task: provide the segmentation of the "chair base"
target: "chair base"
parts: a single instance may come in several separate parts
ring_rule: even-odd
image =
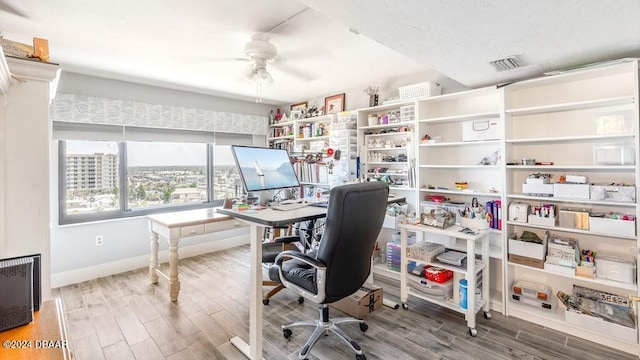
[[[320,320],[308,320],[290,323],[282,326],[283,333],[285,338],[289,338],[291,334],[290,328],[300,326],[311,326],[316,328],[299,353],[299,359],[306,359],[311,349],[319,339],[321,335],[327,335],[331,332],[335,334],[342,340],[351,347],[356,354],[356,359],[366,359],[360,346],[341,330],[337,325],[355,322],[360,324],[361,331],[366,331],[368,327],[364,320],[353,318],[355,317],[345,317],[330,319],[328,315],[328,305],[324,304],[319,308],[320,316]]]

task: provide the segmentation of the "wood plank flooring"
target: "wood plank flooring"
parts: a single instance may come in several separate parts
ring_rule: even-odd
[[[62,298],[76,360],[118,359],[157,360],[227,359],[244,360],[244,356],[230,344],[229,338],[237,335],[248,340],[249,246],[242,246],[231,249],[181,260],[180,265],[181,290],[178,302],[170,303],[166,284],[150,285],[146,268],[55,289],[53,295]],[[494,311],[492,320],[478,319],[478,337],[469,337],[464,317],[460,314],[417,299],[409,301],[409,310],[382,307],[367,318],[369,329],[363,334],[355,323],[341,327],[363,348],[368,359],[480,359],[484,360],[509,359],[577,359],[584,360],[607,359],[639,359],[634,356],[524,321],[503,316]],[[264,355],[266,359],[297,359],[297,353],[312,331],[307,328],[296,328],[290,341],[283,338],[280,325],[286,322],[318,317],[317,308],[309,301],[299,305],[296,295],[285,289],[272,298],[270,305],[264,307]],[[335,336],[329,335],[317,343],[309,356],[310,360],[355,359],[354,354]],[[376,281],[384,288],[385,297],[398,301],[399,288],[395,282]],[[331,309],[332,316],[345,316],[338,311]]]

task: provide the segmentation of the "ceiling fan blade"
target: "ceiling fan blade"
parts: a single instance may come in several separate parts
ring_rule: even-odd
[[[0,2],[0,11],[12,14],[16,16],[28,19],[29,17],[24,13],[12,6],[3,2]]]

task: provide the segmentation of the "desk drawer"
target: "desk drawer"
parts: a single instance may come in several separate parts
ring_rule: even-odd
[[[230,220],[219,221],[205,224],[205,232],[210,233],[228,230],[242,227],[243,223],[235,219],[228,219]]]
[[[192,236],[203,235],[205,232],[205,226],[202,224],[199,225],[185,226],[181,228],[181,237],[187,237]]]

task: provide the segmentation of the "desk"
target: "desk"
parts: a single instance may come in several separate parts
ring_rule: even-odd
[[[262,359],[262,245],[262,235],[265,227],[283,227],[294,223],[326,217],[327,208],[308,206],[297,210],[282,211],[267,209],[258,211],[250,210],[240,211],[218,208],[217,212],[237,218],[246,222],[250,225],[250,259],[251,263],[250,282],[250,296],[249,300],[250,310],[250,320],[249,345],[237,336],[231,339],[231,343],[252,360]]]
[[[157,283],[160,276],[168,281],[170,298],[172,302],[177,301],[180,288],[180,283],[178,277],[178,262],[179,258],[178,253],[179,242],[183,238],[236,228],[240,226],[239,222],[233,220],[231,216],[224,215],[216,213],[214,208],[150,215],[148,216],[151,235],[151,254],[149,270],[150,279],[153,284]],[[169,246],[169,274],[164,274],[159,268],[158,256],[159,238],[160,236],[168,240]]]
[[[32,359],[51,360],[64,360],[72,358],[69,341],[67,335],[67,329],[61,300],[58,298],[52,300],[44,301],[39,311],[34,311],[34,319],[31,323],[1,332],[0,333],[0,342],[10,341],[10,347],[3,346],[0,349],[0,359],[9,360],[28,360]]]

